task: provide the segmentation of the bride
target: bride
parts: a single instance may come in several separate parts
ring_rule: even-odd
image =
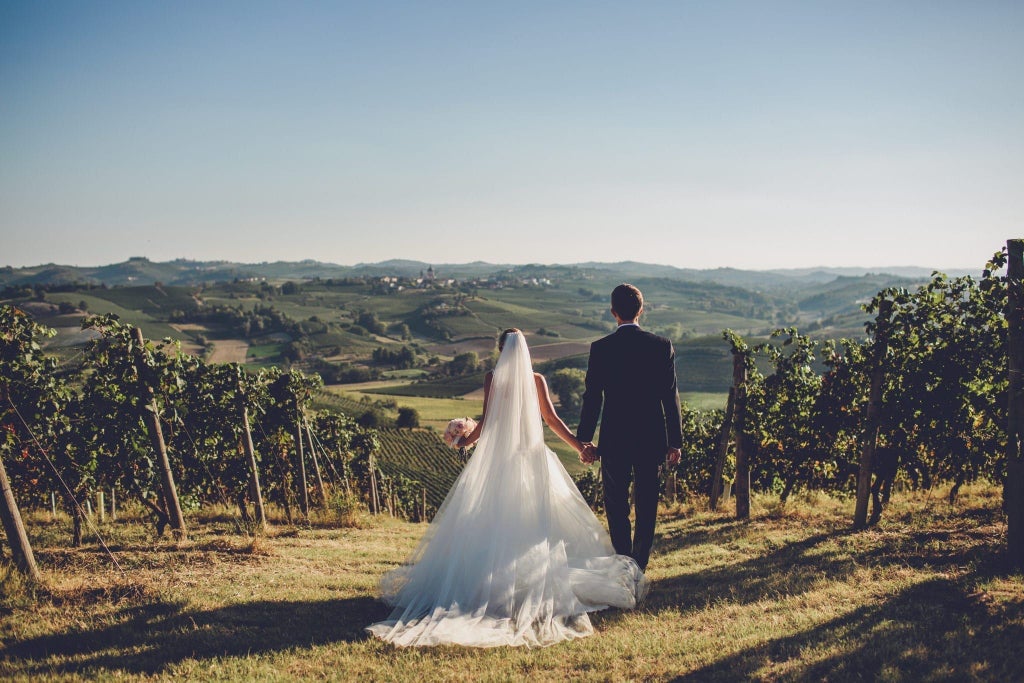
[[[634,608],[643,597],[649,584],[633,558],[615,554],[607,533],[576,488],[559,459],[544,443],[542,419],[561,439],[580,452],[584,448],[554,411],[544,376],[533,372],[525,337],[518,329],[503,331],[499,342],[500,358],[485,380],[484,415],[473,432],[458,445],[477,443],[476,450],[454,484],[419,545],[406,564],[382,577],[382,598],[395,608],[388,620],[366,627],[373,635],[400,646],[455,644],[480,647],[509,646],[546,646],[594,633],[587,613],[609,607]]]

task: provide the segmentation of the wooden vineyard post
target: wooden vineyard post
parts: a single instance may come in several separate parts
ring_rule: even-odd
[[[52,491],[50,495],[51,509],[51,520],[56,520],[57,515],[56,498],[56,494]]]
[[[729,389],[725,415],[720,432],[717,447],[715,465],[709,502],[709,510],[717,511],[718,501],[721,496],[723,484],[722,480],[729,442],[732,436],[736,394],[742,375],[744,359],[740,354],[733,354],[733,385]]]
[[[294,439],[296,446],[299,465],[299,474],[300,478],[299,487],[300,494],[299,498],[300,508],[303,514],[308,517],[309,511],[309,501],[302,434],[302,425],[301,414],[299,414]]]
[[[370,476],[371,512],[375,515],[379,514],[380,510],[379,506],[378,485],[376,474],[376,470],[374,458],[372,456],[369,458]]]
[[[250,474],[249,488],[255,504],[256,522],[260,528],[266,527],[266,515],[259,478],[258,470],[252,438],[247,407],[243,403],[242,412],[243,434],[242,445],[247,457]]]
[[[749,519],[750,513],[750,483],[749,442],[746,434],[747,390],[747,371],[745,359],[742,355],[734,351],[734,382],[736,382],[735,403],[735,421],[736,441],[735,445],[736,473],[734,492],[736,500],[736,519]]]
[[[99,520],[101,523],[105,522],[105,505],[104,492],[101,490],[97,492],[97,507],[99,515]]]
[[[144,379],[149,373],[143,357],[145,343],[140,328],[134,327],[133,334],[136,345],[136,362],[143,395],[148,399],[147,404],[142,411],[149,436],[160,466],[163,495],[171,528],[178,538],[183,540],[187,534],[183,515],[177,493],[159,418],[159,411],[154,390]]]
[[[1024,568],[1024,382],[1021,374],[1024,370],[1024,240],[1012,239],[1007,242],[1008,261],[1007,270],[1007,285],[1008,293],[1005,316],[1008,328],[1008,338],[1007,342],[1009,385],[1008,394],[1006,464],[1007,470],[1003,496],[1004,510],[1007,516],[1007,540],[1009,565],[1017,570]]]
[[[873,361],[870,379],[869,399],[865,420],[864,441],[860,458],[854,521],[854,529],[863,529],[867,527],[867,520],[873,462],[878,435],[883,385],[885,377],[885,361],[888,345],[889,324],[892,310],[892,301],[884,298],[879,305],[879,310],[876,320]]]
[[[307,421],[305,427],[310,454],[314,469],[317,485],[323,508],[326,509],[328,505],[328,497],[314,445],[311,429]]]
[[[289,472],[287,454],[286,449],[282,445],[278,452],[278,463],[280,471],[282,498],[283,506],[285,510],[286,517],[288,524],[293,524],[294,522],[289,495]]]
[[[427,491],[425,487],[422,490],[422,508],[421,521],[427,522]]]
[[[35,583],[41,582],[42,578],[35,561],[34,555],[8,477],[3,461],[0,458],[0,506],[0,515],[16,567],[31,581]]]
[[[116,489],[112,488],[110,492],[110,507],[111,521],[116,521],[117,517],[116,500]]]

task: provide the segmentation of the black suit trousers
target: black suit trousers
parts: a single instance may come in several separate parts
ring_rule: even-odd
[[[616,553],[633,557],[642,569],[646,570],[654,539],[659,493],[658,469],[660,462],[658,456],[642,457],[627,452],[607,453],[601,452],[601,464],[605,503],[610,536]],[[631,533],[629,488],[632,482],[635,488],[635,532]]]

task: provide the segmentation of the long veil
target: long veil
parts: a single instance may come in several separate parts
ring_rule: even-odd
[[[545,447],[543,440],[543,426],[530,354],[524,337],[520,331],[508,335],[501,354],[493,372],[490,394],[488,398],[488,413],[485,417],[487,429],[482,431],[477,451],[491,452],[496,444],[500,452],[508,457],[523,456],[541,451]]]
[[[473,454],[457,479],[424,536],[406,563],[382,577],[382,598],[395,608],[389,619],[367,627],[371,633],[399,645],[425,645],[453,643],[476,646],[518,645],[541,646],[590,634],[593,630],[587,612],[611,606],[633,608],[646,590],[646,581],[633,559],[615,554],[607,535],[555,454],[546,446],[534,374],[525,338],[519,332],[509,335],[494,370],[481,435]]]

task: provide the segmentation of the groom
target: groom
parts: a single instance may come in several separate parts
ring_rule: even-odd
[[[611,312],[619,325],[616,332],[592,343],[577,438],[587,446],[579,458],[588,464],[600,458],[609,531],[616,553],[632,556],[645,571],[653,544],[659,491],[658,469],[664,460],[673,466],[680,460],[681,426],[673,348],[669,340],[640,329],[637,322],[643,310],[643,296],[639,289],[629,284],[621,284],[611,294]],[[631,481],[635,481],[635,533],[631,534],[629,489]],[[601,424],[599,449],[592,444],[599,417]]]

